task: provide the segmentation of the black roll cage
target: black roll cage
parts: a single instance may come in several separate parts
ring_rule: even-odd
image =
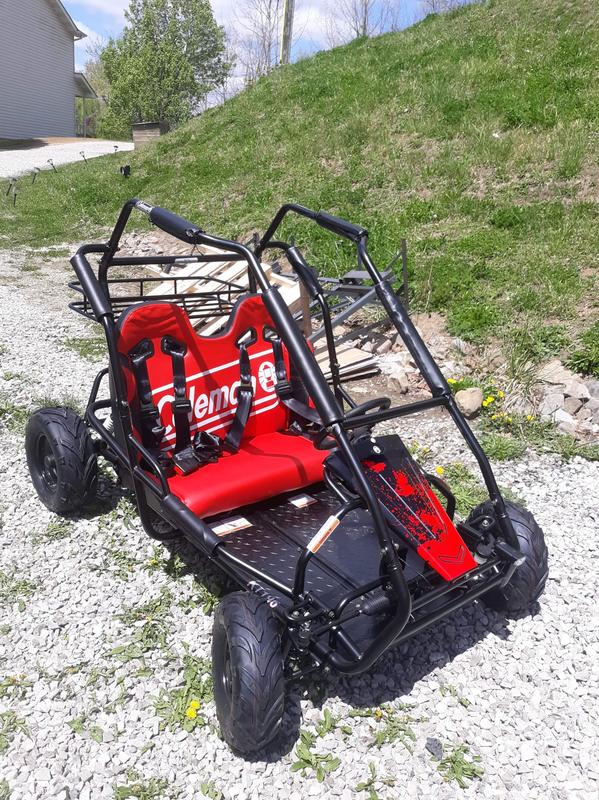
[[[366,649],[361,653],[339,627],[343,611],[356,592],[341,601],[335,610],[321,609],[333,617],[329,625],[352,656],[348,658],[324,643],[314,641],[312,648],[316,656],[348,675],[368,669],[392,642],[403,639],[495,587],[507,583],[515,567],[498,569],[507,562],[496,556],[466,575],[476,580],[496,567],[496,574],[461,593],[441,610],[433,611],[408,624],[415,612],[429,601],[415,600],[414,607],[398,554],[378,500],[352,447],[348,431],[435,407],[445,407],[477,460],[493,505],[500,532],[508,547],[518,551],[518,543],[487,457],[457,405],[448,384],[388,280],[382,276],[367,251],[368,230],[322,211],[316,212],[297,204],[282,205],[262,238],[252,246],[208,234],[193,223],[165,209],[132,198],[123,207],[107,244],[83,244],[70,260],[79,281],[69,285],[84,296],[84,304],[105,330],[110,366],[99,372],[93,384],[85,419],[102,440],[104,455],[128,472],[130,486],[135,492],[142,522],[147,525],[150,511],[158,511],[194,545],[234,576],[260,581],[292,600],[296,608],[306,603],[303,578],[309,554],[299,558],[293,590],[234,555],[203,521],[170,492],[166,474],[158,462],[134,436],[117,346],[119,334],[109,290],[108,273],[110,266],[173,262],[167,258],[116,257],[120,240],[133,209],[143,212],[157,228],[192,246],[206,245],[224,250],[235,260],[247,262],[249,291],[259,291],[327,432],[335,441],[352,472],[355,484],[373,521],[386,574],[376,583],[390,589],[396,601],[393,615]],[[356,405],[341,385],[330,316],[319,282],[296,246],[273,238],[284,219],[290,212],[313,221],[321,227],[351,242],[356,247],[359,263],[367,271],[382,304],[431,390],[431,398],[363,414],[351,414],[343,409]],[[310,296],[320,305],[331,362],[332,390],[276,286],[270,284],[259,260],[268,249],[281,249]],[[460,579],[433,590],[437,597],[448,594],[465,583]],[[100,385],[107,376],[111,384],[111,400],[97,400]],[[108,430],[98,412],[111,409],[114,431]],[[341,517],[355,507],[355,503],[346,499],[338,512]],[[97,276],[87,257],[92,254],[100,255]],[[151,474],[140,466],[141,458],[151,469]],[[309,600],[318,609],[319,602],[312,596]],[[362,587],[361,595],[375,587]],[[70,307],[82,311],[76,302]]]

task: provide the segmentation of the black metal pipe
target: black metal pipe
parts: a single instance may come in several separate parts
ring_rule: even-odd
[[[412,414],[436,407],[448,405],[446,398],[439,396],[411,403],[393,407],[374,412],[355,416],[351,416],[343,420],[341,424],[345,431],[361,427],[365,425],[372,425],[398,417]]]
[[[294,599],[299,600],[303,594],[305,583],[305,575],[308,564],[315,552],[305,547],[298,560],[296,566],[293,590]],[[350,512],[363,504],[362,498],[355,498],[347,501],[332,515],[340,521]]]

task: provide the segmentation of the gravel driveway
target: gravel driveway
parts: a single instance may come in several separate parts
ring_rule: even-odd
[[[350,679],[336,678],[292,692],[287,727],[275,759],[246,762],[234,756],[219,738],[214,708],[204,683],[190,690],[205,697],[196,719],[181,725],[195,667],[206,668],[210,652],[211,618],[202,608],[207,598],[198,577],[214,588],[214,574],[198,559],[191,570],[145,537],[129,508],[104,478],[99,513],[62,524],[38,502],[28,477],[21,432],[0,422],[0,776],[10,786],[11,798],[198,798],[204,795],[228,798],[369,798],[355,787],[370,778],[369,763],[376,772],[375,788],[381,798],[511,798],[531,800],[589,800],[598,796],[599,658],[598,570],[599,464],[532,455],[497,467],[499,481],[523,498],[545,530],[550,550],[550,578],[537,615],[510,623],[480,606],[467,607],[453,618],[387,653],[369,673]],[[84,360],[62,343],[68,338],[93,335],[92,327],[66,309],[67,260],[46,262],[39,255],[0,253],[1,397],[19,406],[68,395],[83,404],[98,364]],[[292,772],[297,724],[313,733],[326,708],[337,726],[314,741],[313,752],[338,756],[341,764],[319,784],[312,773]],[[453,433],[444,423],[429,418],[403,433],[431,445],[437,463],[469,459]],[[468,757],[479,756],[484,775],[463,789],[454,781],[445,782],[433,754],[443,749],[445,756],[462,743],[469,747]],[[398,738],[377,746],[374,741],[392,718]],[[366,713],[386,703],[389,711]]]
[[[88,159],[115,152],[113,147],[117,146],[119,152],[133,150],[133,143],[120,141],[81,139],[74,142],[60,143],[51,142],[38,147],[28,148],[18,147],[14,149],[0,149],[0,178],[15,177],[23,173],[32,172],[34,168],[47,169],[53,168],[48,162],[49,158],[56,166],[81,160],[81,152],[85,152],[85,157]]]

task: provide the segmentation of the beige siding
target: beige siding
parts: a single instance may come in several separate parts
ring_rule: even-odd
[[[74,103],[74,49],[73,36],[55,9],[55,4],[49,0],[0,0],[0,138],[25,138],[41,136],[75,135]]]

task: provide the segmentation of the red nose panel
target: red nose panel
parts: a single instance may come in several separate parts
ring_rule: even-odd
[[[397,436],[377,437],[376,444],[382,452],[378,454],[371,451],[363,462],[366,474],[379,500],[387,510],[391,524],[396,520],[399,524],[395,528],[427,563],[446,580],[453,580],[477,566],[470,552],[430,486],[420,468]]]

